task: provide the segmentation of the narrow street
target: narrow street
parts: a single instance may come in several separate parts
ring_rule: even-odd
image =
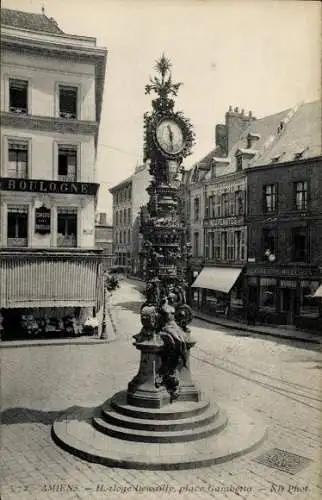
[[[228,462],[209,467],[184,471],[141,471],[110,468],[80,460],[56,446],[50,436],[51,424],[61,411],[73,406],[90,407],[100,404],[118,390],[123,389],[137,371],[139,355],[132,346],[131,336],[139,331],[140,325],[138,313],[142,299],[138,285],[122,279],[120,288],[112,295],[112,313],[117,330],[114,342],[91,345],[77,345],[6,348],[2,350],[2,499],[53,499],[118,498],[120,493],[127,493],[127,498],[176,498],[179,493],[181,498],[238,498],[275,499],[301,498],[316,499],[321,498],[321,489],[319,485],[321,433],[321,373],[322,359],[318,344],[295,346],[290,342],[277,339],[264,339],[247,336],[197,320],[192,323],[192,334],[198,342],[192,353],[191,367],[194,379],[201,389],[222,406],[234,404],[247,412],[259,413],[267,426],[267,438],[257,450]],[[277,449],[283,452],[273,452],[274,467],[253,461],[267,452]],[[287,452],[304,458],[294,465],[289,460]],[[288,472],[276,469],[276,463],[288,467]]]

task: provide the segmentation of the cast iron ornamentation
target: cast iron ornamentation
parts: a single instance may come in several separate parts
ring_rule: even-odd
[[[195,137],[190,121],[180,112],[174,111],[174,99],[181,84],[172,82],[169,60],[163,55],[156,65],[156,69],[160,77],[154,77],[144,89],[147,94],[154,92],[158,97],[152,101],[153,112],[144,115],[145,137],[145,161],[149,163],[149,169],[152,180],[147,190],[149,197],[147,208],[141,215],[141,232],[144,238],[143,246],[146,264],[146,301],[141,308],[141,319],[143,327],[140,333],[134,336],[136,344],[153,338],[164,341],[160,365],[155,382],[156,387],[165,386],[173,401],[179,394],[180,390],[177,370],[186,366],[189,348],[195,343],[191,341],[188,325],[192,319],[192,313],[186,302],[186,284],[187,263],[191,253],[190,246],[187,241],[185,228],[179,208],[179,190],[183,171],[182,160],[191,153]]]

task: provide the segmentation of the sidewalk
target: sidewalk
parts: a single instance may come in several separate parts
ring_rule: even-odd
[[[285,328],[277,326],[250,325],[235,321],[206,314],[193,309],[193,313],[194,317],[223,327],[255,334],[264,335],[306,342],[318,343],[322,343],[322,335],[311,333],[305,331],[297,330],[294,328]]]

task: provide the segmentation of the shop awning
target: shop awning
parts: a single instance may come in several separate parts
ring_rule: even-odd
[[[240,275],[242,271],[242,268],[230,268],[208,267],[204,267],[201,272],[192,285],[192,287],[202,288],[220,291],[225,293],[229,293],[232,288]]]
[[[318,297],[322,298],[322,283],[318,288],[313,295],[313,297]]]

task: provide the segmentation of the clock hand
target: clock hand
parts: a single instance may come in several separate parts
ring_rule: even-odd
[[[167,125],[168,132],[169,134],[169,138],[171,146],[172,150],[173,148],[173,133],[171,128],[170,125]]]

